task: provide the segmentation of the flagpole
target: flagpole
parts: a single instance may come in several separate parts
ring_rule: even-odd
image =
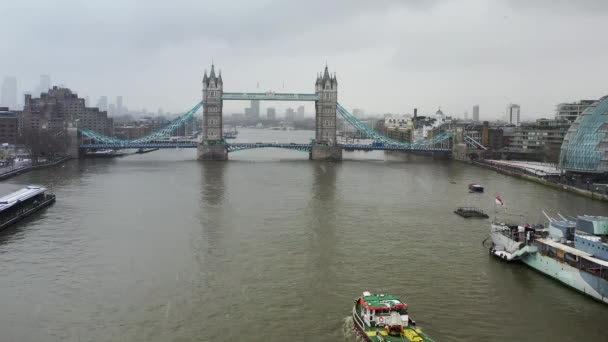
[[[494,204],[494,223],[496,223],[496,211],[497,213],[496,206],[496,197],[493,202]]]

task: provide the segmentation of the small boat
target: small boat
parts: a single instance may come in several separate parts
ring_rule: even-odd
[[[484,189],[482,185],[471,183],[473,184],[469,184],[468,187],[471,193],[472,192],[484,193]]]
[[[374,342],[386,341],[389,342],[396,342],[400,341],[419,342],[433,341],[416,326],[416,322],[412,320],[408,314],[407,305],[401,301],[398,297],[392,295],[378,294],[373,295],[369,292],[365,291],[362,296],[355,301],[352,314],[355,328],[361,334],[365,341]]]
[[[97,158],[110,158],[124,156],[125,154],[124,152],[111,149],[106,149],[104,150],[90,151],[85,154],[86,157]]]

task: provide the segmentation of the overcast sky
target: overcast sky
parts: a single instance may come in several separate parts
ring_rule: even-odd
[[[94,100],[101,95],[123,95],[125,104],[132,109],[145,107],[149,110],[185,111],[200,100],[202,73],[213,61],[223,74],[225,91],[255,91],[259,81],[259,89],[290,92],[313,92],[316,74],[328,63],[331,72],[337,72],[339,83],[339,101],[348,108],[363,108],[369,113],[410,113],[415,106],[423,113],[433,112],[440,106],[447,113],[459,115],[479,103],[482,119],[503,116],[508,102],[521,104],[523,119],[552,116],[556,103],[581,99],[593,99],[608,94],[608,1],[604,0],[360,0],[261,0],[202,1],[198,0],[94,0],[18,1],[2,0],[0,4],[2,41],[0,45],[0,76],[17,76],[19,91],[33,90],[43,72],[50,74],[54,83],[61,83]],[[225,102],[225,113],[240,112],[246,103]]]

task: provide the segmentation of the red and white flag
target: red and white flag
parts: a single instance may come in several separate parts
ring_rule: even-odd
[[[495,200],[496,204],[498,204],[504,206],[504,202],[501,197],[497,194],[496,193]]]

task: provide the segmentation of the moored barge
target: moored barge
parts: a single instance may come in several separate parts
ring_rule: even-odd
[[[549,221],[548,226],[540,224],[535,225],[523,224],[491,223],[490,236],[492,241],[491,254],[505,261],[519,261],[536,270],[584,294],[604,303],[608,304],[608,217],[580,215],[575,218],[567,218],[558,214],[561,219],[556,219],[545,214]]]
[[[0,230],[1,230],[18,221],[55,202],[55,195],[46,193],[47,189],[43,187],[35,186],[29,186],[0,198]]]
[[[482,210],[478,208],[474,207],[459,207],[453,212],[465,218],[475,217],[478,218],[489,218],[489,216]]]

